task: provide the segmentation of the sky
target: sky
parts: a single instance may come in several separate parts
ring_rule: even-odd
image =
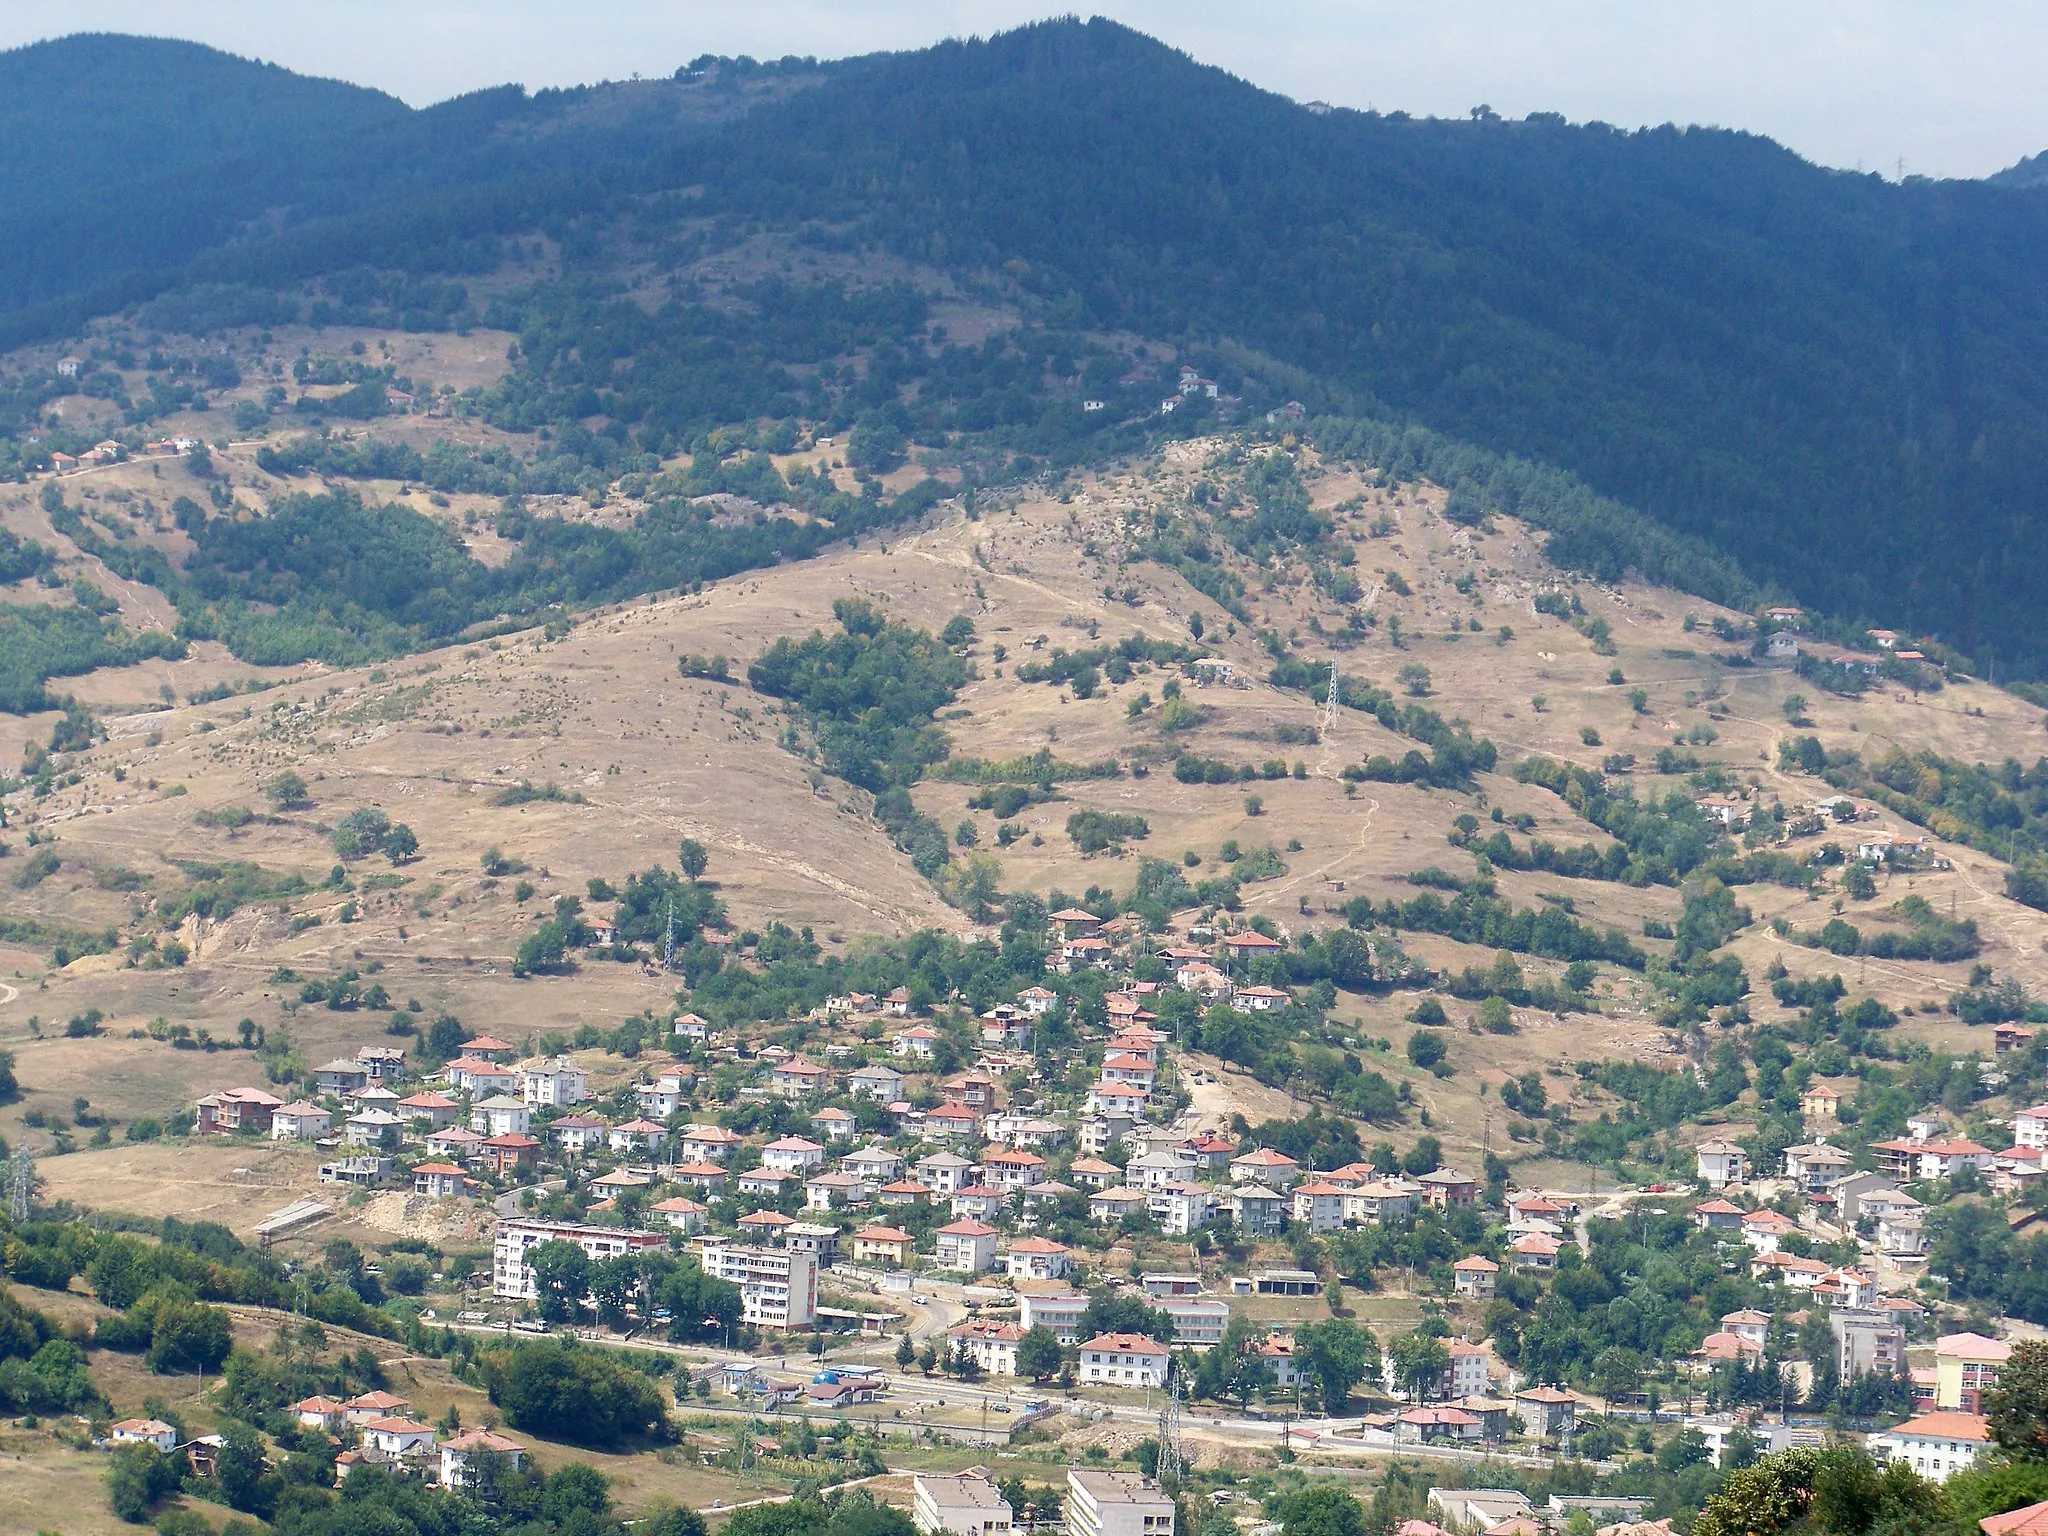
[[[1763,132],[1820,164],[1912,175],[1980,177],[2048,147],[2048,7],[2037,0],[1350,0],[1291,0],[1284,4],[1196,0],[1103,0],[1080,13],[1110,15],[1260,85],[1304,101],[1456,116],[1483,102],[1507,117],[1542,110],[1618,124],[1701,123]],[[1066,9],[1061,0],[718,0],[8,0],[0,9],[0,48],[88,29],[186,37],[299,70],[383,88],[418,106],[508,80],[537,88],[666,73],[699,53],[836,57],[991,32]]]

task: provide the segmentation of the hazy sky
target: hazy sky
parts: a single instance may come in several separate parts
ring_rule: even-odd
[[[1298,99],[1453,115],[1482,102],[1511,117],[1539,109],[1622,124],[1701,122],[1762,131],[1823,164],[1932,175],[1979,176],[2048,146],[2048,6],[2032,0],[1692,0],[1313,0],[1267,5],[1208,0],[1103,0],[1093,7],[1264,86]],[[382,87],[418,105],[505,80],[540,86],[667,72],[701,52],[838,56],[999,29],[1061,10],[1061,0],[745,0],[7,0],[0,8],[0,47],[81,30],[120,30],[190,38],[306,71]]]

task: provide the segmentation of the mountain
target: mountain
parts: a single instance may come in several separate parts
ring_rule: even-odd
[[[653,84],[531,96],[510,87],[413,114],[384,99],[152,43],[165,83],[137,96],[136,122],[175,115],[180,90],[206,69],[307,93],[326,116],[296,148],[224,146],[162,195],[191,225],[84,200],[0,257],[0,298],[56,297],[65,261],[78,263],[68,299],[12,322],[23,337],[191,280],[284,288],[367,264],[425,275],[489,271],[504,237],[568,235],[566,282],[616,286],[667,249],[760,231],[812,249],[882,254],[1013,294],[1054,331],[1149,338],[1258,367],[1318,408],[1411,420],[1499,455],[1556,467],[1739,564],[1753,584],[1854,624],[1879,623],[1942,641],[1998,675],[2048,673],[2048,635],[2038,625],[2048,544],[2048,190],[1973,182],[1907,183],[1820,169],[1757,135],[1703,129],[1626,131],[1544,115],[1450,121],[1344,111],[1315,114],[1113,23],[1068,21],[827,67],[713,62]],[[608,414],[621,430],[644,426],[609,374],[552,397],[568,417]],[[1463,488],[1482,510],[1516,511],[1512,486],[1492,471]],[[583,354],[660,351],[675,339],[586,335]],[[665,425],[652,447],[687,442],[721,420],[698,390],[689,432]],[[591,325],[593,311],[562,311],[549,324]]]
[[[2014,164],[1985,178],[1989,184],[2011,188],[2038,187],[2048,183],[2048,150],[2022,159]]]

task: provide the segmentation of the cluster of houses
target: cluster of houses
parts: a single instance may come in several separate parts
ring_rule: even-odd
[[[1954,1132],[1941,1114],[1931,1111],[1908,1118],[1906,1135],[1868,1143],[1869,1159],[1853,1156],[1826,1138],[1839,1113],[1839,1093],[1817,1082],[1801,1098],[1808,1126],[1821,1128],[1814,1140],[1786,1148],[1778,1172],[1761,1177],[1740,1144],[1716,1137],[1696,1147],[1696,1175],[1711,1193],[1691,1209],[1698,1227],[1747,1248],[1750,1274],[1825,1305],[1843,1380],[1868,1373],[1908,1375],[1916,1408],[1909,1421],[1868,1437],[1867,1447],[1882,1460],[1899,1462],[1938,1482],[1967,1467],[1990,1445],[1983,1400],[2011,1351],[2006,1342],[1970,1332],[1943,1336],[1934,1345],[1930,1364],[1909,1360],[1907,1334],[1925,1309],[1909,1296],[1880,1289],[1880,1277],[1912,1278],[1925,1263],[1924,1204],[1902,1185],[1953,1180],[1967,1171],[1998,1192],[2018,1194],[2038,1187],[2048,1146],[2048,1104],[2023,1111],[2013,1119],[2015,1146],[1998,1152]],[[1728,1315],[1694,1354],[1703,1370],[1733,1361],[1756,1365],[1765,1358],[1770,1315],[1746,1309]],[[1831,1244],[1853,1237],[1865,1254],[1862,1265],[1834,1266],[1789,1250],[1792,1237]],[[1715,1457],[1735,1421],[1699,1420]],[[1783,1319],[1791,1327],[1809,1320],[1802,1309]]]
[[[303,1426],[324,1431],[337,1451],[335,1469],[338,1480],[367,1465],[460,1491],[476,1487],[486,1462],[514,1470],[523,1463],[526,1447],[487,1428],[477,1428],[442,1439],[439,1431],[411,1416],[410,1401],[379,1389],[343,1400],[317,1395],[292,1404],[285,1411]],[[183,1452],[193,1476],[214,1476],[222,1436],[208,1435],[181,1442],[176,1427],[155,1418],[134,1418],[112,1424],[105,1442],[112,1448],[131,1443],[150,1444],[166,1457]]]

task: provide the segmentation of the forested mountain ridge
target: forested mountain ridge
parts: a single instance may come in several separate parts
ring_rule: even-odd
[[[2048,671],[2048,643],[2035,626],[2048,543],[2048,190],[1981,183],[1905,183],[1824,170],[1755,135],[1702,129],[1625,132],[1544,115],[1450,121],[1304,109],[1107,21],[1068,21],[825,67],[726,61],[611,94],[492,92],[354,128],[247,181],[292,202],[275,239],[230,197],[214,222],[237,242],[208,252],[173,250],[133,286],[70,299],[75,315],[190,280],[286,287],[366,263],[421,275],[487,271],[501,242],[541,230],[564,245],[563,290],[597,295],[617,288],[620,240],[682,279],[707,227],[729,243],[756,229],[839,251],[884,253],[1007,290],[1054,330],[1153,337],[1185,349],[1252,352],[1288,370],[1310,407],[1412,420],[1496,452],[1554,465],[1736,561],[1757,584],[1821,610],[1937,637],[2000,676]],[[551,300],[554,355],[584,350],[559,324],[594,324],[599,309]],[[672,339],[659,325],[633,344],[658,350]]]

